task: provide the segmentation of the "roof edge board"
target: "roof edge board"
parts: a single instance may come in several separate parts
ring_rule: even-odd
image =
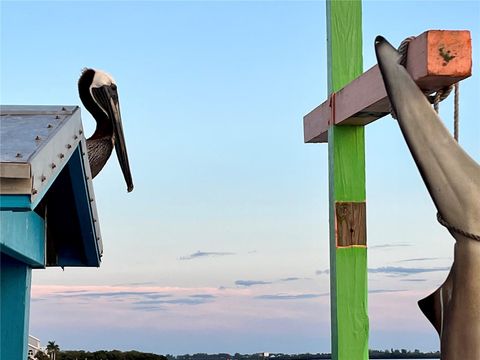
[[[38,203],[47,191],[55,179],[66,165],[77,148],[82,138],[84,137],[79,108],[77,108],[70,118],[66,120],[64,125],[57,130],[53,138],[47,143],[37,152],[30,158],[32,176],[33,180],[31,193],[32,203]]]
[[[31,168],[30,164],[26,163],[16,162],[0,162],[0,178],[10,178],[25,179],[31,177]]]
[[[70,115],[74,113],[78,107],[77,105],[63,105],[65,106],[57,105],[0,105],[0,115],[14,115],[12,116],[24,115]]]
[[[85,254],[87,258],[88,265],[93,266],[99,266],[100,264],[103,251],[103,246],[99,230],[98,219],[96,216],[96,208],[94,195],[90,188],[89,184],[91,178],[89,169],[83,155],[85,153],[82,149],[83,141],[79,146],[68,165],[73,183],[75,202],[79,217],[81,221],[80,225],[83,239],[85,240],[89,237],[93,237],[93,242],[84,242]],[[87,217],[90,221],[86,221]]]

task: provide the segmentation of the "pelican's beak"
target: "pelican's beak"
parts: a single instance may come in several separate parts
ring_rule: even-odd
[[[112,123],[114,138],[114,144],[121,169],[127,185],[127,191],[131,192],[134,187],[129,164],[122,123],[118,95],[116,85],[113,84],[109,86],[103,86],[99,88],[104,106]]]
[[[118,95],[116,98],[111,98],[112,107],[114,115],[112,118],[115,140],[115,147],[117,155],[125,180],[127,184],[127,191],[130,192],[132,191],[134,187],[131,173],[128,158],[123,129],[121,118],[120,108],[118,99]]]

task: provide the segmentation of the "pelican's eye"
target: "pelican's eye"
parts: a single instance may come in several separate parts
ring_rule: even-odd
[[[111,85],[111,89],[113,90],[117,90],[117,88],[116,84],[112,83]]]

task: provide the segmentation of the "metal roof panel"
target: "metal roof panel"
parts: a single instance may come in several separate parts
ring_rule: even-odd
[[[32,202],[37,201],[38,195],[46,192],[54,179],[60,172],[83,137],[83,132],[80,115],[80,109],[76,106],[19,106],[4,105],[0,107],[0,175],[2,179],[1,194],[31,194]],[[31,187],[26,190],[25,183],[27,178],[31,178]],[[18,182],[18,187],[14,186]]]

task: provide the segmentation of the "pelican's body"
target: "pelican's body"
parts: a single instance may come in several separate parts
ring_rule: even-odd
[[[125,178],[129,193],[133,188],[133,183],[130,171],[128,160],[121,119],[119,103],[116,83],[110,75],[102,71],[87,68],[83,71],[78,83],[79,95],[85,107],[92,115],[95,119],[97,123],[95,131],[91,137],[87,140],[87,147],[88,155],[92,176],[95,177],[102,169],[111,155],[114,147],[115,147],[121,168]]]
[[[377,37],[375,45],[378,62],[391,104],[397,115],[398,122],[405,139],[442,221],[456,240],[453,265],[444,284],[432,294],[419,302],[420,308],[438,331],[441,342],[441,358],[445,360],[480,360],[480,240],[480,171],[480,167],[455,141],[404,67],[399,64],[400,55],[384,38]]]
[[[106,163],[111,154],[113,150],[114,146],[113,144],[114,140],[112,136],[104,136],[99,138],[91,138],[87,139],[87,146],[88,156],[92,175],[93,179],[102,169]]]

